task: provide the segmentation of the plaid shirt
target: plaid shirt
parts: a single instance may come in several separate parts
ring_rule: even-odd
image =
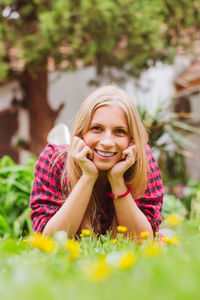
[[[60,180],[64,164],[66,160],[66,153],[63,155],[55,162],[57,157],[60,152],[67,149],[68,145],[60,145],[48,144],[41,153],[35,167],[34,176],[35,174],[30,200],[30,206],[32,210],[31,214],[32,224],[34,231],[42,232],[46,224],[62,205],[64,199],[61,190],[61,185]],[[145,147],[148,160],[148,181],[145,192],[142,198],[135,200],[135,202],[139,208],[144,214],[151,224],[152,228],[154,232],[158,231],[162,219],[161,214],[163,198],[163,188],[160,171],[156,161],[151,151],[150,147],[147,144]],[[99,215],[102,234],[105,234],[111,225],[114,211],[113,201],[111,197],[105,195],[105,200],[102,204],[103,212]]]

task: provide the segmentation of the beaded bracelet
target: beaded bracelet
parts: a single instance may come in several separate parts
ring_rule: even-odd
[[[111,192],[107,194],[114,199],[118,199],[124,197],[129,194],[131,190],[130,187],[129,187],[126,192],[120,195],[115,195]]]

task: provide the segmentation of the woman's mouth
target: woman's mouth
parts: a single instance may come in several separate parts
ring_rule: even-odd
[[[95,149],[95,151],[98,155],[99,156],[103,157],[104,158],[110,158],[114,156],[114,154],[115,156],[117,152],[106,152],[98,150]]]

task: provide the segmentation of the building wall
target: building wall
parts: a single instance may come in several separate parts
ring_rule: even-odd
[[[196,134],[193,134],[186,136],[194,143],[195,147],[196,148],[192,148],[188,149],[190,156],[185,158],[186,166],[187,170],[190,177],[190,178],[194,178],[198,180],[200,180],[200,135]],[[200,130],[200,127],[199,128]]]

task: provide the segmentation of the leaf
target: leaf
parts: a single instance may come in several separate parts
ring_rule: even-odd
[[[176,143],[183,146],[183,145],[188,146],[194,148],[196,148],[196,144],[192,143],[194,142],[188,141],[190,140],[186,138],[182,135],[174,131],[170,131],[169,133],[172,138],[173,138]]]
[[[14,222],[14,234],[16,237],[20,235],[21,234],[22,234],[24,224],[30,219],[30,214],[31,210],[28,206],[22,213]]]
[[[12,166],[16,165],[14,162],[9,156],[6,155],[4,156],[0,159],[0,169],[7,166]]]
[[[190,125],[179,121],[173,120],[172,124],[174,124],[172,125],[178,128],[180,128],[184,130],[188,131],[192,133],[200,134],[200,129],[196,127]]]
[[[4,234],[8,231],[10,231],[10,229],[9,225],[6,220],[5,217],[4,218],[1,214],[0,217],[0,234]]]
[[[10,173],[14,172],[25,171],[30,172],[30,168],[29,166],[21,165],[14,165],[12,166],[4,167],[0,169],[0,174],[4,174],[10,172]]]

